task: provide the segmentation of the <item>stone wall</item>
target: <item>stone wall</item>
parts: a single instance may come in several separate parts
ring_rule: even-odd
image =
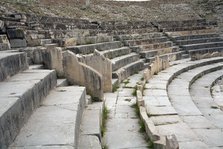
[[[86,64],[87,65],[91,67],[97,71],[102,75],[103,80],[104,92],[111,92],[112,90],[112,64],[110,60],[105,57],[96,50],[95,50],[93,54],[86,55],[81,57],[80,60],[81,62]]]
[[[76,84],[81,85],[86,87],[87,91],[87,93],[91,95],[92,96],[94,100],[103,100],[103,79],[101,74],[89,66],[78,61],[78,60],[77,56],[73,53],[69,51],[67,51],[63,53],[63,63],[65,76],[71,84]]]

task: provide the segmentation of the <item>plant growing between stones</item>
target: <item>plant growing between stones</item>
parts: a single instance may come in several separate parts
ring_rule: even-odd
[[[108,117],[109,111],[106,106],[103,108],[102,115],[102,122],[101,133],[103,137],[106,130],[106,125]]]
[[[136,97],[137,93],[137,86],[136,86],[132,89],[134,89],[132,93],[133,94],[131,95]]]
[[[129,79],[127,79],[122,82],[126,85],[130,82]]]
[[[135,112],[136,117],[140,120],[138,122],[140,126],[139,132],[143,134],[147,143],[148,143],[147,147],[148,149],[152,149],[153,147],[153,143],[148,137],[146,134],[145,124],[144,123],[140,116],[140,111],[138,106],[136,102],[135,104],[131,105],[132,109],[133,107]]]
[[[116,92],[118,90],[119,86],[118,84],[114,84],[112,88],[112,92]]]

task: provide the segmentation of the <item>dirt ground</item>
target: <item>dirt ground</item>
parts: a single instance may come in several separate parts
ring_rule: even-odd
[[[92,20],[129,20],[127,21],[136,20],[145,20],[149,21],[158,20],[186,20],[193,19],[206,18],[211,20],[216,19],[220,22],[223,22],[223,0],[153,0],[146,2],[119,2],[100,0],[89,0],[90,6],[86,5],[86,0],[26,0],[0,0],[0,13],[20,12],[25,13],[33,13],[41,15],[54,16],[66,17],[71,18],[82,18]]]

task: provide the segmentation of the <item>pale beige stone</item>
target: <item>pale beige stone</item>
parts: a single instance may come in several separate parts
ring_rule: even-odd
[[[89,94],[95,99],[99,100],[103,100],[103,84],[102,75],[95,70],[89,66],[78,61],[78,60],[77,56],[73,53],[69,51],[65,51],[63,55],[63,61],[64,71],[65,75],[70,83],[75,84],[82,85],[86,87],[88,94]]]
[[[81,62],[86,64],[87,65],[91,67],[97,71],[102,75],[103,80],[104,92],[111,92],[112,90],[112,64],[110,60],[102,55],[101,53],[96,50],[95,50],[93,54],[86,55],[81,57],[80,60]]]

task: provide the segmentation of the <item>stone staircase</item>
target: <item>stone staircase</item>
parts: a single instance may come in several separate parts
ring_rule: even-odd
[[[37,147],[46,148],[90,148],[92,140],[97,142],[93,148],[101,148],[101,138],[99,134],[101,133],[100,129],[101,125],[101,112],[103,107],[97,104],[91,104],[87,106],[86,101],[86,92],[85,87],[75,86],[67,86],[66,79],[57,79],[56,72],[53,70],[42,69],[42,65],[28,65],[26,53],[22,52],[14,52],[9,50],[0,52],[1,80],[0,84],[1,96],[1,123],[0,121],[1,129],[1,137],[0,148],[39,148]],[[97,134],[92,133],[84,133],[92,129],[87,127],[91,125],[98,128]],[[88,118],[93,116],[94,117],[98,116],[98,121],[92,121]],[[92,111],[96,111],[93,114]]]
[[[217,32],[216,23],[214,22],[208,22],[205,20],[197,20],[195,21],[189,21],[185,22],[185,24],[182,22],[175,22],[175,24],[172,22],[162,22],[158,23],[159,29],[165,31],[166,35],[170,37],[172,41],[176,43],[181,49],[184,53],[184,58],[192,57],[192,59],[196,59],[197,55],[207,54],[207,53],[211,54],[215,53],[216,56],[216,52],[221,53],[223,40]],[[167,26],[168,23],[168,28]]]

